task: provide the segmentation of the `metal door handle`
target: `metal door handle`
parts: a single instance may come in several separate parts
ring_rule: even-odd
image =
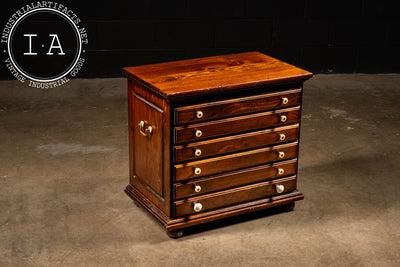
[[[152,134],[153,130],[152,126],[149,126],[143,130],[144,126],[145,128],[145,123],[144,121],[140,121],[140,123],[138,124],[140,128],[140,133],[144,136],[146,136]]]

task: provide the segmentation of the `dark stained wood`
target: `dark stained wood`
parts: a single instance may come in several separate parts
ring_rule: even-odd
[[[181,107],[175,109],[175,124],[197,123],[203,121],[225,117],[269,110],[275,108],[284,108],[299,105],[300,101],[300,95],[301,89],[292,90],[281,92],[277,92],[252,96],[232,99],[189,106]],[[202,112],[203,117],[199,118],[197,117],[197,112]],[[287,103],[283,102],[283,98],[285,98],[289,101]]]
[[[278,162],[271,164],[267,164],[259,166],[226,173],[195,180],[191,180],[187,182],[178,183],[174,184],[174,198],[179,199],[208,193],[230,188],[272,179],[282,176],[277,173],[277,169],[281,168],[285,170],[284,176],[295,175],[297,166],[295,159],[282,162]],[[194,190],[196,186],[201,186],[201,191],[197,192]]]
[[[237,152],[244,149],[256,148],[268,145],[271,145],[298,140],[299,124],[296,124],[287,126],[270,129],[225,137],[204,141],[175,146],[174,149],[174,161],[179,162],[187,160],[195,160],[228,153]],[[196,149],[201,150],[201,155],[196,157],[195,153]],[[280,140],[280,134],[285,134],[285,140]]]
[[[152,215],[161,223],[165,226],[169,224],[170,220],[170,217],[172,217],[172,213],[169,217],[164,211],[162,211],[158,205],[155,205],[155,202],[150,199],[144,190],[134,185],[130,184],[128,184],[124,190],[127,195],[132,198],[135,202],[139,204],[144,208]]]
[[[181,217],[196,213],[193,208],[195,203],[202,203],[202,211],[207,211],[239,203],[243,203],[254,200],[272,196],[278,194],[276,191],[276,185],[284,185],[284,190],[282,194],[296,190],[296,176],[272,180],[255,184],[209,194],[202,196],[190,198],[188,199],[175,201],[175,217]]]
[[[163,160],[162,142],[163,134],[163,112],[162,108],[156,106],[152,103],[139,96],[134,93],[133,104],[134,111],[133,122],[133,127],[135,127],[134,139],[135,147],[134,157],[135,161],[134,170],[135,168],[135,176],[153,190],[158,196],[163,197],[162,179],[163,173],[162,174]],[[151,134],[144,136],[140,133],[139,121],[145,121],[145,128],[151,126],[153,130]]]
[[[128,102],[128,126],[129,146],[129,180],[130,184],[133,184],[133,177],[135,161],[134,152],[134,133],[133,118],[132,113],[133,115],[133,103],[132,103],[134,91],[133,89],[134,87],[132,80],[128,79],[128,88],[127,92]]]
[[[177,144],[187,142],[194,142],[198,140],[202,140],[226,135],[249,131],[289,124],[299,122],[300,107],[296,107],[288,108],[242,116],[219,120],[183,126],[175,127],[175,143]],[[199,137],[196,136],[196,131],[200,130],[203,134]],[[287,118],[286,122],[281,122],[281,116],[286,116]]]
[[[183,164],[174,165],[175,171],[175,180],[179,181],[187,179],[203,177],[204,176],[225,172],[232,170],[240,169],[267,163],[268,162],[273,162],[297,157],[297,142],[287,144],[259,149],[250,151],[212,158],[210,159],[200,160]],[[202,173],[198,174],[195,173],[195,168],[200,168]],[[279,158],[279,152],[283,152],[285,154],[284,158]]]
[[[130,184],[138,188],[148,198],[164,212],[170,216],[171,205],[169,203],[171,189],[169,184],[170,178],[170,157],[169,138],[170,126],[168,118],[170,113],[169,103],[163,99],[155,95],[150,91],[146,90],[139,85],[129,80],[128,85],[128,100],[130,132],[130,152]],[[145,120],[155,127],[153,133],[148,137],[140,135],[138,123],[142,120]]]
[[[124,190],[134,201],[157,219],[167,230],[171,237],[180,237],[185,227],[280,205],[292,206],[295,201],[303,199],[303,195],[296,190],[302,83],[313,74],[256,52],[246,53],[126,68],[124,72],[128,76],[129,148],[129,185]],[[145,121],[144,129],[151,126],[154,131],[146,136],[140,134],[139,121]],[[194,211],[193,206],[200,201],[203,207],[199,212]],[[285,191],[278,193],[277,185],[284,185]],[[196,129],[202,132],[200,137],[195,136]],[[202,112],[203,116],[195,116],[198,111]],[[287,117],[286,121],[281,120],[282,115]],[[282,100],[287,97],[288,103]],[[196,174],[196,168],[201,171]]]
[[[249,52],[245,53],[179,61],[125,68],[123,70],[124,74],[129,77],[146,86],[151,90],[163,97],[169,99],[181,98],[187,96],[208,94],[222,91],[239,89],[245,87],[249,87],[274,84],[292,81],[302,81],[311,77],[312,73],[306,71],[268,56],[262,54],[258,52]]]
[[[178,218],[169,218],[139,191],[135,187],[128,185],[125,189],[125,193],[134,200],[135,200],[151,214],[160,224],[164,226],[167,231],[173,231],[200,224],[239,215],[257,211],[287,204],[304,199],[304,195],[297,191],[296,190],[287,194],[269,197],[257,200],[239,204],[215,210],[193,214],[189,216]]]
[[[295,190],[287,194],[263,198],[258,200],[242,203],[215,210],[208,211],[183,217],[176,219],[170,220],[166,228],[170,230],[183,228],[198,224],[216,220],[247,213],[251,212],[255,212],[260,210],[282,205],[290,203],[304,199],[304,195],[299,192]]]

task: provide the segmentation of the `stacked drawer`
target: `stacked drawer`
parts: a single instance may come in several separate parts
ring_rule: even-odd
[[[296,179],[301,93],[301,88],[243,97],[174,108],[173,153],[173,216],[177,218],[257,200],[268,198],[289,193],[296,189]]]

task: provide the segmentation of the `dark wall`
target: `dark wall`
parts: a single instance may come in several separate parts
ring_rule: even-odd
[[[371,73],[400,72],[400,21],[398,1],[376,0],[290,0],[232,0],[228,1],[206,0],[186,0],[166,1],[142,0],[82,1],[59,1],[73,10],[83,19],[89,35],[89,45],[85,55],[86,63],[78,77],[115,77],[122,76],[120,67],[206,56],[256,50],[317,73],[343,73],[364,72]],[[13,12],[30,1],[1,1],[1,28]],[[0,64],[0,78],[13,79],[4,64]]]

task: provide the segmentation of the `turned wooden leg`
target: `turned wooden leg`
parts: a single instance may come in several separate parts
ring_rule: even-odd
[[[170,238],[175,238],[173,239],[179,238],[183,236],[183,230],[175,230],[173,231],[167,231],[167,233]]]

